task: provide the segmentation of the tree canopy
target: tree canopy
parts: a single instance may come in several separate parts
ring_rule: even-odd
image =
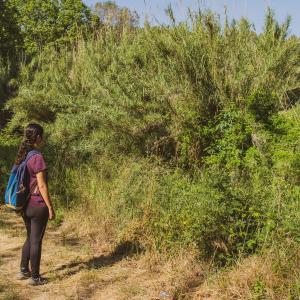
[[[93,23],[93,19],[90,9],[80,0],[30,0],[26,1],[18,0],[8,0],[9,6],[13,8],[17,15],[15,27],[20,29],[26,54],[32,55],[41,49],[46,45],[63,42],[74,39],[81,31],[91,30]]]
[[[21,36],[20,29],[17,24],[17,9],[12,3],[8,1],[0,0],[0,59],[9,57],[10,59],[15,53],[15,51],[21,43]]]

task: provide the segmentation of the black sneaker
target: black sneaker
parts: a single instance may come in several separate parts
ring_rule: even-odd
[[[22,280],[29,279],[31,276],[31,272],[28,270],[20,270],[19,275],[18,273],[17,278],[18,280]]]
[[[48,280],[47,279],[40,276],[38,277],[31,277],[29,280],[29,285],[33,285],[34,286],[39,285],[43,285],[48,283]]]

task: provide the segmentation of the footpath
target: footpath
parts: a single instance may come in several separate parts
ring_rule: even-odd
[[[77,239],[68,239],[60,227],[56,227],[49,222],[44,238],[43,245],[41,267],[41,275],[49,279],[49,284],[33,287],[29,285],[26,280],[22,281],[16,279],[19,267],[21,249],[25,239],[25,229],[22,218],[0,206],[0,299],[11,300],[49,300],[78,299],[117,300],[137,299],[146,300],[172,299],[165,287],[165,282],[159,272],[144,268],[137,258],[131,258],[120,255],[101,252],[89,245],[84,244]]]

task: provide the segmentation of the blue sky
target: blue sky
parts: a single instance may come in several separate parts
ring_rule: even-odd
[[[228,13],[229,17],[238,19],[242,16],[246,16],[255,26],[255,27],[259,33],[263,26],[264,15],[267,7],[269,6],[274,9],[277,19],[282,23],[288,15],[292,16],[291,33],[300,36],[300,0],[116,0],[115,2],[120,6],[126,6],[133,10],[135,10],[141,15],[142,19],[147,16],[150,21],[154,23],[157,21],[160,23],[166,23],[168,20],[163,10],[171,3],[177,20],[181,20],[185,18],[188,8],[196,9],[200,6],[203,9],[210,9],[224,16],[224,7],[227,6]],[[87,5],[91,6],[98,2],[97,0],[83,0]]]

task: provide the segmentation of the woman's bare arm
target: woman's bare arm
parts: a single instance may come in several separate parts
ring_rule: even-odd
[[[41,195],[43,198],[48,208],[49,212],[49,219],[51,220],[55,218],[55,214],[54,210],[49,194],[48,187],[46,179],[46,173],[45,171],[41,171],[36,174],[38,187]]]

